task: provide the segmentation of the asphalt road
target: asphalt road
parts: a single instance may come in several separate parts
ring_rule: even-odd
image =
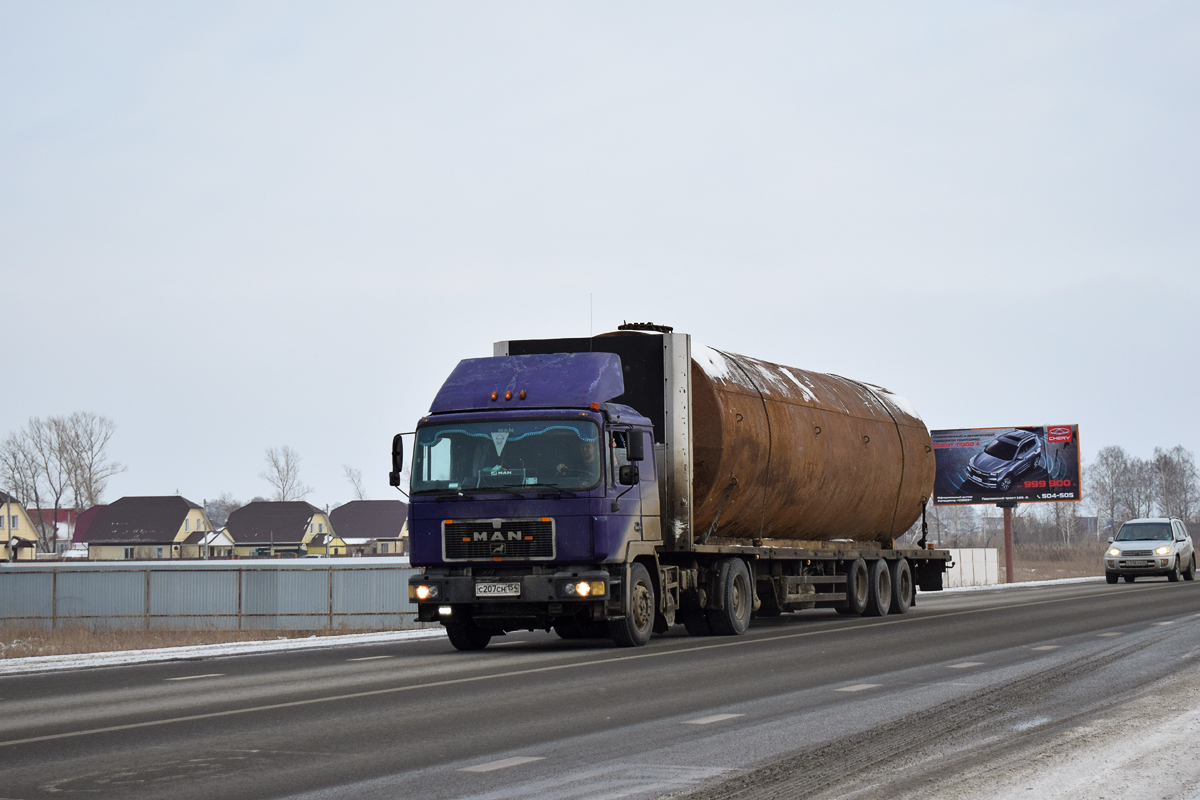
[[[923,595],[907,616],[856,620],[817,610],[754,623],[743,637],[656,636],[648,647],[626,651],[601,642],[568,642],[543,633],[502,637],[481,653],[459,654],[444,639],[0,678],[0,798],[97,797],[150,798],[540,798],[654,797],[678,793],[706,799],[846,795],[850,785],[886,786],[889,773],[936,783],[962,759],[995,759],[1162,686],[1193,666],[1200,650],[1200,583],[1149,581],[1113,586],[1095,583]]]

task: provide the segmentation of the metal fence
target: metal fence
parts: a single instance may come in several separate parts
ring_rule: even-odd
[[[357,558],[314,561],[245,560],[213,562],[118,562],[64,564],[11,564],[0,566],[0,626],[58,627],[81,626],[97,629],[188,630],[314,630],[389,629],[415,626],[416,607],[408,600],[407,582],[414,570],[394,558]]]

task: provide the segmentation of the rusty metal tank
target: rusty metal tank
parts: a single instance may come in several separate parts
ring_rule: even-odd
[[[787,539],[817,541],[846,538],[890,545],[918,519],[933,486],[935,465],[929,432],[908,402],[883,388],[829,374],[811,372],[692,344],[693,527],[697,542],[715,538]]]

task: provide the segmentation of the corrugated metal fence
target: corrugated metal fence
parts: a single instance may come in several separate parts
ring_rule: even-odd
[[[415,572],[403,562],[387,558],[355,558],[282,562],[277,560],[246,560],[211,562],[131,562],[20,564],[0,565],[0,626],[42,626],[48,628],[82,625],[90,628],[164,630],[300,630],[389,629],[414,626],[416,609],[407,596],[408,577]]]

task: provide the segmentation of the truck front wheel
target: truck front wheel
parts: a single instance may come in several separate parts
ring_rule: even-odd
[[[464,623],[452,623],[445,626],[449,640],[456,649],[463,651],[472,651],[485,649],[493,635],[485,629],[477,627],[471,622]]]
[[[624,618],[609,621],[609,632],[614,642],[620,647],[631,647],[642,646],[648,643],[652,632],[656,610],[654,589],[647,569],[641,563],[634,563],[629,570],[629,604]]]
[[[739,635],[745,632],[749,625],[753,601],[752,586],[745,562],[738,558],[731,558],[723,561],[720,566],[718,588],[721,594],[722,608],[709,610],[707,615],[710,626],[714,633],[721,635]]]

